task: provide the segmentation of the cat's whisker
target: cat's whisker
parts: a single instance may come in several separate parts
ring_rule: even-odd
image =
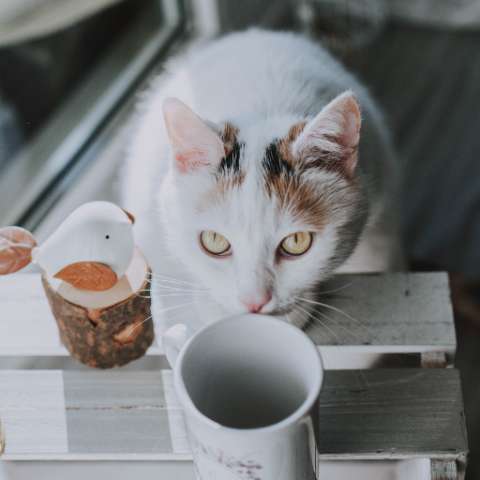
[[[158,312],[155,313],[157,314],[161,314],[165,313],[169,311],[177,310],[183,307],[189,306],[195,303],[196,302],[190,302],[170,307],[163,309]],[[152,319],[154,315],[150,315],[150,316],[134,326],[132,330],[129,332],[129,336],[131,337],[135,331],[145,323]]]
[[[192,282],[161,274],[158,274],[153,272],[149,272],[150,278],[168,283],[172,283],[179,284],[189,285],[197,287],[201,286],[200,284],[196,282]]]
[[[152,277],[149,279],[150,283],[156,282],[155,283],[155,284],[175,287],[190,288],[194,288],[198,289],[203,288],[205,288],[198,284],[196,284],[183,282],[164,279],[160,278]]]
[[[325,308],[329,309],[338,313],[349,319],[355,323],[360,327],[367,333],[369,333],[369,329],[358,320],[346,312],[340,309],[329,304],[299,297],[295,297],[295,298],[304,302],[315,305],[321,306]]]
[[[204,292],[198,293],[167,293],[163,294],[145,295],[140,295],[142,294],[136,295],[142,298],[150,298],[148,299],[155,298],[176,297],[194,297],[203,295],[207,295],[208,292]]]
[[[341,342],[339,337],[338,336],[327,324],[307,310],[301,307],[300,305],[296,304],[296,308],[303,312],[305,314],[310,318],[313,320],[318,322],[323,327],[330,332],[338,344],[342,343]]]
[[[171,280],[181,282],[187,283],[191,283],[186,280],[176,277],[169,275],[167,275],[163,273],[159,273],[154,271],[150,271],[149,274],[152,276],[156,277],[160,277]]]
[[[162,286],[154,285],[156,286],[149,287],[139,290],[140,293],[145,292],[165,292],[192,293],[202,293],[210,291],[207,289],[198,290],[194,289],[189,289],[179,288],[167,286]]]
[[[135,325],[131,330],[129,333],[129,337],[132,337],[133,333],[140,327],[145,323],[151,320],[153,316],[154,315],[150,315],[150,316],[146,318],[139,323],[135,324]]]
[[[169,284],[171,283],[166,284],[160,283],[157,281],[154,282],[150,281],[149,283],[150,287],[147,288],[164,289],[168,289],[186,291],[204,291],[209,290],[206,288],[194,288],[190,286],[182,285],[178,284]]]
[[[332,326],[339,327],[343,330],[356,341],[362,340],[361,336],[353,332],[348,328],[341,323],[337,322],[336,323],[333,319],[323,312],[316,310],[315,309],[315,314],[317,314],[324,318],[326,322],[330,322],[331,327]]]
[[[195,301],[188,301],[190,302],[183,303],[179,305],[172,306],[170,307],[164,308],[154,313],[161,314],[165,313],[169,311],[175,310],[182,307],[192,305],[196,303]]]
[[[208,289],[199,285],[176,282],[169,280],[160,279],[154,278],[149,278],[147,281],[151,287],[167,289],[168,288],[173,289],[193,291],[193,290],[198,291],[207,291]]]
[[[170,291],[171,292],[175,292],[196,293],[200,293],[207,292],[210,290],[208,289],[200,289],[186,288],[178,286],[176,286],[164,285],[156,284],[151,286],[150,290],[153,291],[158,292],[156,291],[166,292]]]
[[[334,289],[322,291],[316,291],[315,289],[314,293],[322,295],[325,294],[335,293],[339,291],[341,291],[353,285],[354,283],[355,282],[351,282],[347,284],[346,284]]]

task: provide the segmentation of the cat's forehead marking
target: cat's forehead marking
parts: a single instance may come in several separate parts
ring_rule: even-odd
[[[224,126],[221,136],[224,145],[225,155],[219,163],[217,171],[217,189],[224,194],[227,189],[240,186],[244,179],[245,175],[241,168],[240,161],[245,145],[237,140],[238,130],[235,126],[227,122]]]
[[[292,216],[309,224],[321,231],[327,222],[327,208],[325,200],[312,183],[302,177],[303,167],[301,159],[296,158],[292,152],[292,144],[304,129],[306,122],[300,122],[292,126],[285,137],[275,140],[266,147],[262,165],[266,192],[269,197],[276,197],[281,209],[290,212]]]
[[[225,151],[227,155],[231,152],[237,142],[238,128],[231,123],[227,121],[224,125],[223,130],[221,134],[221,138],[223,142],[225,147]]]
[[[292,144],[298,137],[305,127],[306,123],[307,122],[303,121],[297,123],[290,128],[286,136],[282,138],[278,141],[278,149],[281,156],[284,160],[293,163],[295,159],[292,152]]]
[[[306,122],[299,122],[291,127],[286,135],[280,139],[276,139],[266,147],[264,156],[262,161],[262,165],[267,186],[267,190],[271,193],[270,185],[282,178],[288,178],[293,176],[298,165],[298,160],[294,156],[291,148],[293,143],[304,129]]]

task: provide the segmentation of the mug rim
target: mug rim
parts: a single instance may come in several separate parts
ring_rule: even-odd
[[[302,331],[289,323],[281,320],[277,317],[260,314],[238,314],[220,320],[206,326],[201,329],[185,343],[179,354],[173,371],[174,375],[174,386],[184,411],[188,410],[188,414],[193,414],[198,420],[212,428],[247,434],[270,433],[295,424],[299,420],[308,415],[312,407],[319,397],[324,377],[324,368],[323,361],[318,348],[308,336]],[[186,353],[191,344],[195,342],[199,336],[205,332],[218,326],[219,323],[225,323],[236,320],[238,317],[253,316],[260,317],[275,324],[280,324],[282,328],[290,329],[296,336],[301,336],[310,349],[314,352],[319,361],[313,367],[316,371],[313,385],[304,401],[294,412],[279,422],[259,428],[236,428],[223,425],[211,419],[201,412],[192,401],[183,381],[181,370]]]

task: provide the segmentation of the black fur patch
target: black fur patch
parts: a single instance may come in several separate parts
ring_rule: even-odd
[[[262,165],[265,171],[267,178],[278,177],[284,175],[291,175],[294,173],[294,169],[292,165],[280,155],[278,147],[277,142],[273,142],[266,148],[265,155],[262,161]]]
[[[235,142],[232,147],[229,153],[224,157],[222,159],[218,167],[218,173],[225,176],[236,175],[241,174],[240,163],[241,152],[245,145]]]

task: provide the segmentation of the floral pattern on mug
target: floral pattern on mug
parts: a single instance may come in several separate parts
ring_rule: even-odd
[[[203,462],[205,460],[219,466],[228,471],[232,474],[232,479],[235,478],[239,480],[262,480],[261,471],[264,467],[256,461],[251,459],[238,459],[233,456],[227,454],[222,450],[207,446],[201,443],[192,434],[191,438],[192,448],[196,462]],[[200,480],[214,480],[211,478],[203,479],[197,465],[195,467],[197,475]],[[220,478],[217,480],[224,480]]]

